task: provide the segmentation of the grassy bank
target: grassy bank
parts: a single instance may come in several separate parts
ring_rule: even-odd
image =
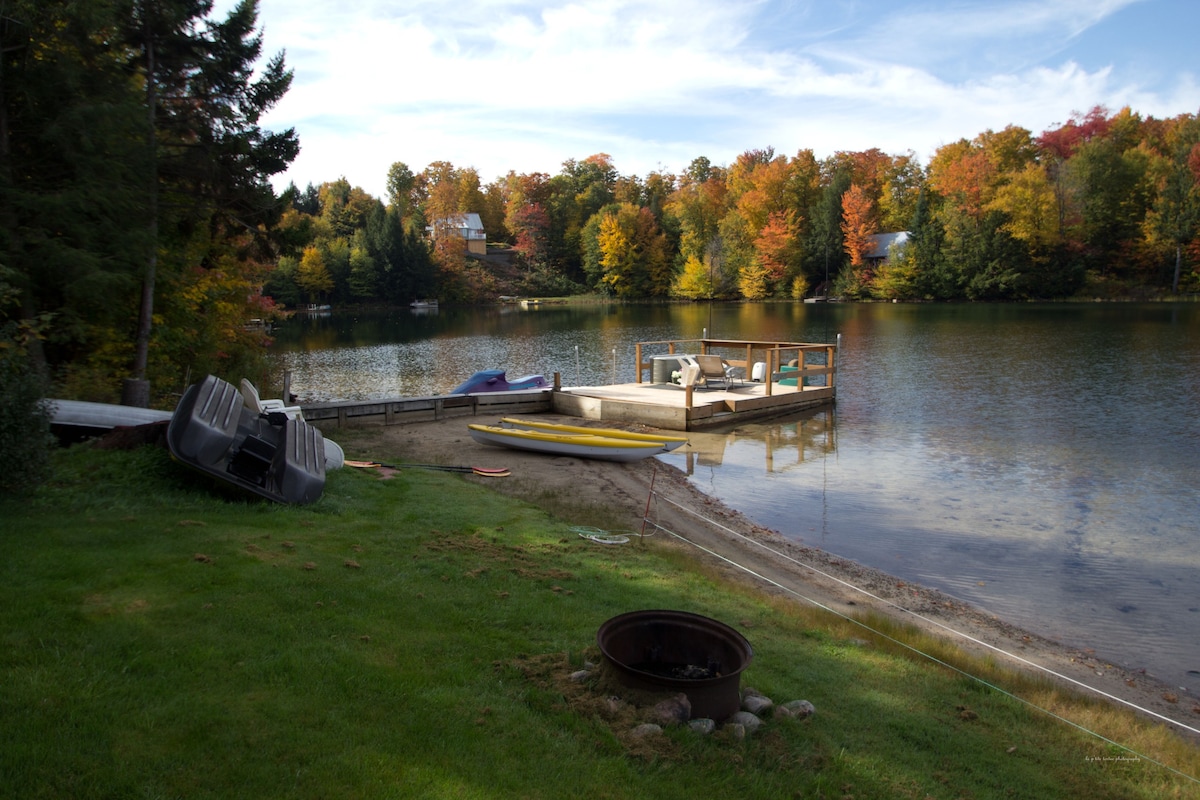
[[[451,474],[408,470],[382,481],[374,473],[346,470],[331,474],[324,498],[311,508],[287,508],[223,497],[155,449],[108,453],[84,447],[56,454],[53,481],[32,498],[0,503],[3,557],[0,561],[0,730],[0,797],[220,797],[693,798],[697,796],[867,798],[1200,798],[1198,784],[959,675],[829,618],[725,584],[651,544],[607,547],[589,543],[541,511]],[[809,699],[818,711],[806,720],[773,719],[746,740],[674,729],[647,741],[630,738],[631,715],[606,713],[604,690],[566,679],[595,653],[595,630],[612,615],[640,608],[681,608],[729,622],[748,636],[756,654],[742,681],[779,701]],[[1188,775],[1200,775],[1200,754],[1168,732],[1121,711],[1002,674],[993,664],[958,662]]]

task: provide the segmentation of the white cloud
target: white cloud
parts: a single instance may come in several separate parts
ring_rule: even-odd
[[[771,146],[784,155],[809,147],[822,156],[839,149],[913,150],[925,161],[938,145],[1015,123],[1037,132],[1097,103],[1166,116],[1200,109],[1200,92],[1184,52],[1167,85],[1145,84],[1118,63],[1086,67],[1069,55],[1113,17],[1155,7],[1156,0],[1104,0],[892,3],[881,0],[848,5],[782,0],[578,0],[562,4],[509,0],[347,0],[336,10],[317,0],[261,0],[266,53],[284,49],[296,76],[291,92],[264,121],[269,128],[296,127],[303,151],[284,180],[319,183],[342,176],[380,196],[390,164],[402,160],[417,172],[436,159],[477,168],[486,182],[508,171],[556,173],[564,160],[608,151],[621,173],[643,175],[656,168],[679,171],[698,155],[725,164],[748,148]],[[1200,12],[1194,8],[1183,15],[1197,23]],[[219,0],[218,15],[234,2]]]

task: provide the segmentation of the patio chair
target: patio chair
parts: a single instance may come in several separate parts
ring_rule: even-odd
[[[728,389],[735,378],[733,372],[735,368],[731,366],[719,356],[709,354],[695,356],[696,361],[700,368],[701,376],[706,386],[711,386],[718,383]]]
[[[245,407],[255,413],[263,415],[278,414],[283,414],[289,419],[304,419],[301,406],[286,406],[281,399],[261,399],[256,387],[248,379],[242,378],[240,384],[241,393]],[[327,438],[323,438],[326,470],[339,469],[344,465],[344,450],[335,442]]]
[[[701,379],[700,367],[694,360],[689,357],[680,358],[680,376],[679,385],[684,387],[695,386],[700,383]]]
[[[302,409],[298,406],[286,406],[283,400],[277,399],[261,399],[255,386],[248,379],[242,378],[240,384],[241,392],[245,406],[258,414],[283,413],[289,418],[296,419],[303,419]]]

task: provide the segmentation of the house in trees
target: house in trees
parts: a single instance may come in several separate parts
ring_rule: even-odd
[[[481,256],[486,255],[486,248],[487,236],[480,215],[476,213],[461,213],[437,221],[427,228],[427,232],[435,239],[444,236],[456,236],[466,241],[468,253]]]
[[[906,246],[909,236],[908,231],[877,234],[868,237],[869,248],[864,256],[864,261],[868,266],[877,267],[886,262],[895,247],[897,255]]]

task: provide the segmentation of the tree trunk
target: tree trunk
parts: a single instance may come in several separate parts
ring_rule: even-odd
[[[152,328],[158,244],[158,185],[156,147],[156,72],[154,42],[147,22],[146,31],[148,131],[149,165],[148,208],[149,248],[140,301],[139,320],[135,343],[135,351],[132,378],[125,380],[122,395],[122,404],[146,408],[149,404],[150,388],[146,375],[148,364],[148,352]]]
[[[1177,243],[1175,265],[1172,287],[1172,293],[1178,294],[1181,278],[1182,254],[1182,247],[1180,243]]]

